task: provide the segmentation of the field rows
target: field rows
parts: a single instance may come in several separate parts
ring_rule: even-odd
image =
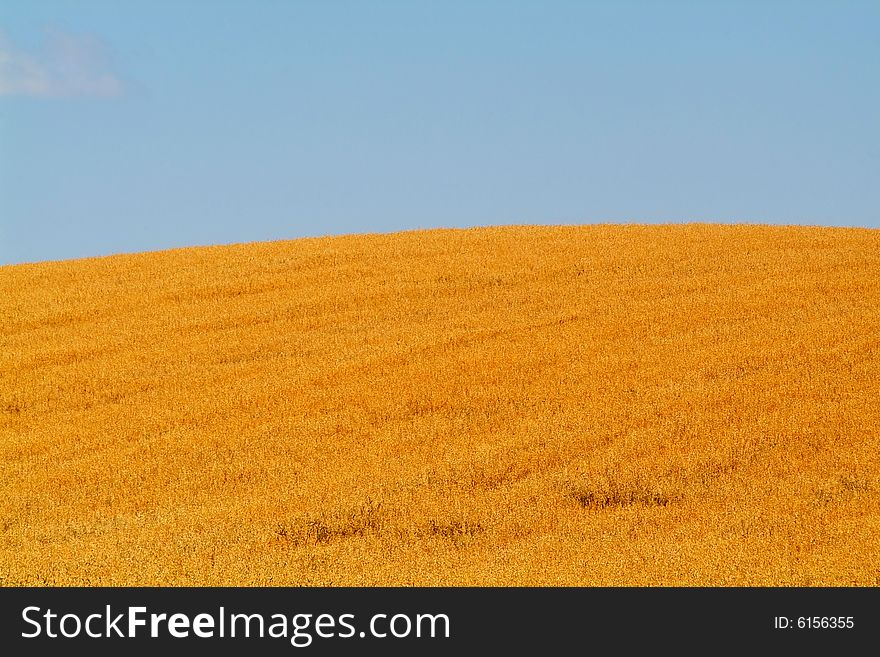
[[[880,234],[877,230],[688,224],[665,226],[506,227],[307,239],[0,267],[0,584],[665,585],[880,585]]]

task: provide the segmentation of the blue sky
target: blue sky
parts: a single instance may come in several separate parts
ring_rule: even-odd
[[[434,227],[496,224],[705,221],[880,226],[880,2],[588,2],[518,1],[356,2],[8,0],[0,5],[0,263],[51,260],[183,246]]]

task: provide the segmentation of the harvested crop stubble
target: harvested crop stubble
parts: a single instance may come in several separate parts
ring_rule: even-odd
[[[514,227],[351,236],[184,250],[0,267],[0,584],[245,585],[878,585],[880,557],[880,230],[690,224],[659,226]]]

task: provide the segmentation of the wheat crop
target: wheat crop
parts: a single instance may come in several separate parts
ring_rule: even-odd
[[[0,267],[0,585],[880,585],[880,231],[864,229],[685,224],[660,226],[508,227],[317,238]]]

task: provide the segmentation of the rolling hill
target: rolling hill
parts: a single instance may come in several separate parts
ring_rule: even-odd
[[[488,228],[345,236],[179,250],[0,267],[0,585],[880,585],[880,230],[746,225],[679,224]]]

